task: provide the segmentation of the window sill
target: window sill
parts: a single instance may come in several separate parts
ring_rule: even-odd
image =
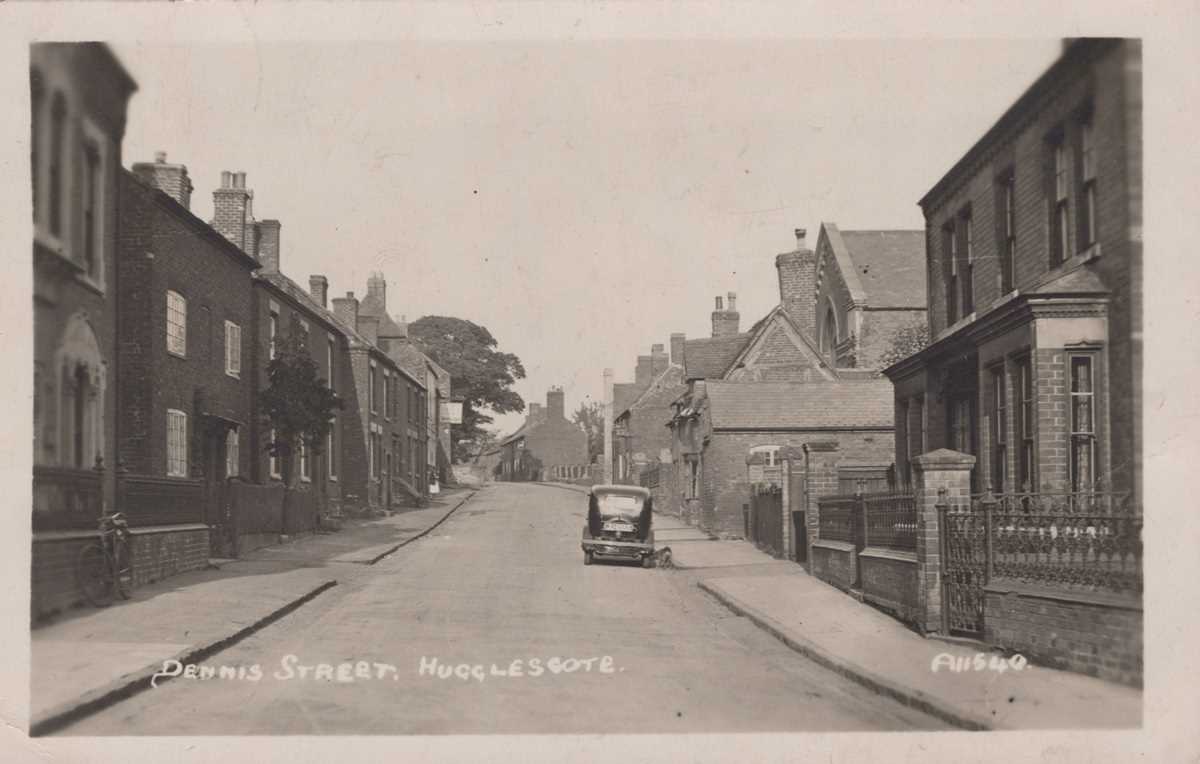
[[[234,379],[240,380],[240,373],[236,373],[226,370],[225,375]]]
[[[312,482],[312,478],[308,477],[301,476],[299,479],[301,483],[310,483]]]
[[[39,226],[35,226],[34,242],[47,251],[51,252],[67,264],[74,270],[83,271],[81,264],[74,260],[65,249],[62,239],[53,235]]]
[[[1102,254],[1101,246],[1099,242],[1095,242],[1077,254],[1070,260],[1074,261],[1078,260],[1081,264],[1093,262],[1101,258]]]
[[[335,475],[328,475],[328,480],[332,482],[339,482],[339,478]]]
[[[269,479],[279,481],[283,480],[282,479],[282,475],[280,474],[273,473],[269,474]]]
[[[186,352],[182,353],[172,350],[169,347],[166,351],[168,355],[185,360],[187,359]]]

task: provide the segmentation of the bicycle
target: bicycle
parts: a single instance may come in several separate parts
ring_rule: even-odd
[[[81,550],[77,563],[77,574],[79,586],[88,602],[95,607],[103,607],[112,603],[114,591],[123,599],[130,599],[132,588],[132,568],[129,551],[129,532],[127,520],[121,512],[103,516],[99,520],[100,539],[87,545]]]

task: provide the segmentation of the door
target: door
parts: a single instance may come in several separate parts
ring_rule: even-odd
[[[205,521],[210,529],[210,553],[216,558],[232,556],[232,526],[229,508],[226,463],[226,438],[228,430],[222,426],[212,424],[204,428],[202,453],[205,487]]]

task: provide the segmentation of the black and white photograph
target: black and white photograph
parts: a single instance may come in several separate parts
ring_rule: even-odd
[[[128,27],[81,4],[79,15],[8,8],[23,26],[5,40],[10,76],[5,218],[14,253],[32,244],[32,269],[14,254],[7,300],[21,350],[10,364],[11,590],[9,628],[27,648],[28,713],[6,719],[24,756],[75,760],[203,758],[289,758],[751,760],[1195,760],[1195,733],[1151,717],[1196,708],[1188,686],[1195,669],[1194,629],[1168,621],[1194,611],[1193,575],[1155,566],[1195,563],[1193,502],[1157,477],[1193,462],[1194,270],[1166,271],[1186,250],[1143,266],[1143,192],[1164,176],[1144,169],[1153,75],[1142,62],[1170,48],[1195,62],[1195,9],[1172,7],[1180,25],[1157,41],[1115,4],[1082,21],[1039,24],[1034,6],[949,27],[899,30],[895,9],[860,21],[775,6],[612,4],[298,4],[128,4]],[[1196,169],[1186,111],[1169,119],[1178,175]],[[1196,199],[1168,199],[1179,217]]]

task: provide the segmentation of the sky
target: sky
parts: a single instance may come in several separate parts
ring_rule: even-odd
[[[395,316],[451,315],[487,326],[503,350],[520,356],[528,376],[514,386],[527,402],[543,402],[549,385],[564,386],[568,411],[584,400],[603,400],[602,369],[612,367],[617,381],[632,381],[635,357],[679,331],[691,338],[709,336],[714,296],[736,291],[744,329],[779,302],[773,256],[794,247],[794,228],[807,228],[811,245],[823,220],[847,229],[923,229],[917,201],[1055,59],[1062,43],[1056,39],[1021,40],[448,41],[198,44],[116,43],[115,51],[137,81],[123,149],[126,167],[166,150],[169,161],[187,164],[194,187],[192,211],[208,221],[221,170],[246,171],[256,217],[282,220],[282,270],[303,286],[314,272],[329,277],[331,297],[351,290],[362,297],[371,271],[382,270],[388,281],[388,309]],[[522,416],[497,417],[497,429],[511,431]]]

